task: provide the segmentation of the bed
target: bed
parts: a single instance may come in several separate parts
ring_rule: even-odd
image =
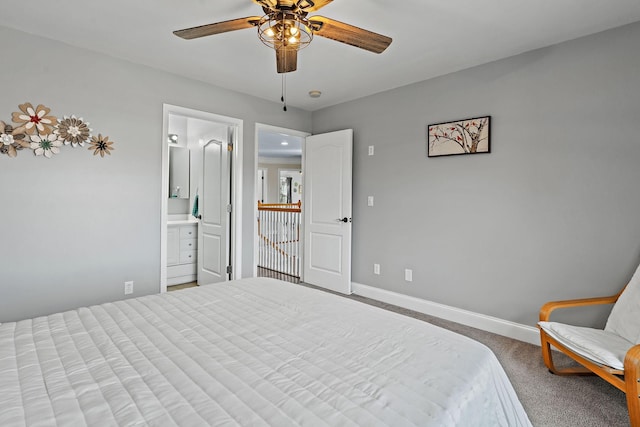
[[[503,369],[492,352],[478,342],[430,324],[323,291],[266,278],[254,278],[119,301],[32,319],[0,325],[0,425],[132,426],[137,425],[170,426],[236,425],[243,426],[281,426],[298,425],[321,426],[527,426],[531,425]]]

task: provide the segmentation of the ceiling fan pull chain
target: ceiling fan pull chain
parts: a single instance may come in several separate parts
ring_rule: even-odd
[[[283,104],[283,111],[287,112],[286,99],[286,73],[282,73],[282,78],[281,97],[281,101]]]

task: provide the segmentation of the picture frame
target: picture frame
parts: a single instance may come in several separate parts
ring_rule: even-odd
[[[482,116],[473,118],[433,124],[429,124],[427,132],[427,151],[428,157],[433,157],[457,155],[472,154],[490,153],[490,128],[491,116]]]

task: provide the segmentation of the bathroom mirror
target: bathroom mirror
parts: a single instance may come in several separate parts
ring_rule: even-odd
[[[169,146],[169,198],[189,199],[190,194],[189,180],[190,174],[190,154],[188,148],[179,146]]]

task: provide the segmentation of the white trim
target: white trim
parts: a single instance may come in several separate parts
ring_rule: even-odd
[[[537,328],[457,308],[406,295],[358,283],[352,282],[352,293],[379,301],[458,323],[536,345],[540,346],[539,332]]]
[[[294,157],[280,157],[276,158],[270,157],[258,157],[258,164],[282,164],[293,165],[300,164],[301,166],[302,160],[302,155]]]
[[[160,293],[166,292],[167,286],[167,264],[166,259],[167,247],[167,232],[166,228],[168,216],[168,146],[166,142],[168,138],[168,114],[174,114],[223,124],[235,129],[234,147],[232,153],[233,158],[232,191],[232,203],[233,207],[232,216],[231,239],[233,247],[230,261],[233,266],[232,279],[241,278],[242,264],[242,182],[243,164],[242,157],[243,135],[243,120],[198,110],[163,103],[162,159],[161,211],[160,266]]]
[[[232,162],[232,181],[231,185],[232,189],[232,222],[231,233],[232,255],[231,263],[233,267],[232,274],[232,279],[238,279],[242,278],[242,212],[243,206],[242,202],[243,196],[243,120],[237,119],[232,119],[236,121],[233,141]]]
[[[168,157],[169,153],[168,144],[164,142],[168,140],[168,115],[172,106],[163,103],[163,124],[161,146],[162,169],[161,180],[161,192],[160,196],[161,200],[160,243],[160,293],[167,292],[167,242],[168,200],[169,193],[168,188]]]

